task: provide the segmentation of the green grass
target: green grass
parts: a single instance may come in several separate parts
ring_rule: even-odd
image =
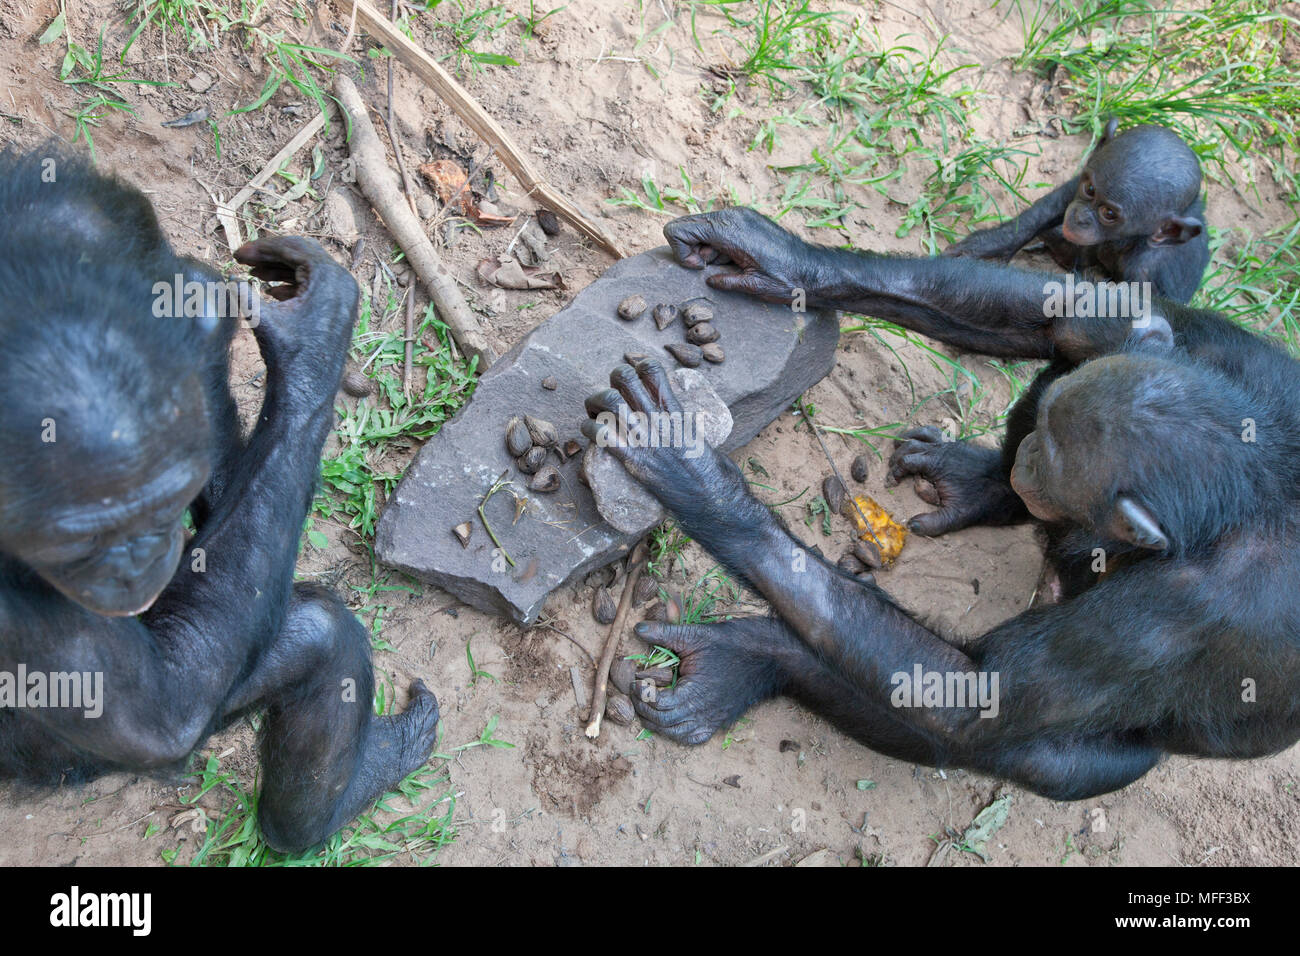
[[[322,847],[302,854],[282,854],[265,845],[256,820],[258,795],[255,788],[245,789],[231,773],[222,771],[218,757],[209,754],[202,768],[194,774],[198,791],[182,800],[198,813],[197,819],[204,831],[192,858],[184,862],[191,866],[377,866],[400,857],[427,865],[435,861],[437,851],[456,838],[451,820],[456,804],[445,765],[433,770],[427,766],[409,775],[395,790],[381,797],[373,808],[326,841]],[[178,848],[160,850],[160,858],[169,865],[179,858]],[[215,802],[219,805],[212,810],[204,807]]]
[[[452,359],[449,332],[429,305],[417,323],[412,363],[415,386],[409,399],[403,390],[404,332],[396,286],[385,277],[385,315],[378,320],[371,314],[370,297],[363,295],[361,311],[353,339],[353,357],[376,386],[377,395],[357,400],[356,405],[340,404],[336,433],[339,449],[322,461],[322,489],[313,502],[312,518],[345,524],[368,542],[373,536],[382,496],[389,494],[401,476],[400,463],[386,461],[387,453],[397,446],[410,447],[433,434],[471,398],[475,383],[475,362]]]

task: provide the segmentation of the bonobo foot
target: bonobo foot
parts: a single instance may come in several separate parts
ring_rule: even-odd
[[[778,622],[763,618],[742,618],[709,625],[675,625],[647,622],[637,625],[636,634],[644,641],[670,649],[680,656],[679,676],[675,687],[651,690],[633,697],[633,706],[647,729],[680,743],[694,745],[705,743],[719,730],[729,727],[754,704],[782,693],[785,682],[782,656],[803,653],[788,630]]]
[[[937,536],[975,525],[1001,525],[1026,520],[1029,516],[1025,505],[1010,486],[1000,450],[951,440],[934,426],[906,430],[898,440],[890,460],[886,483],[895,486],[907,476],[914,476],[914,490],[922,500],[937,507],[936,511],[916,515],[907,522],[910,530],[925,536]]]

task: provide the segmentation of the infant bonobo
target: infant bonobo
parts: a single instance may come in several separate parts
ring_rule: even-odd
[[[1196,155],[1174,131],[1153,124],[1135,127],[1115,136],[1117,123],[1113,118],[1080,174],[1043,197],[1018,216],[993,228],[974,231],[943,254],[1006,262],[1033,239],[1042,241],[1058,265],[1099,279],[1151,282],[1155,293],[1178,302],[1188,302],[1199,285],[1209,258],[1208,236],[1204,224],[1204,205],[1200,199],[1201,169]]]
[[[674,740],[700,744],[761,699],[792,696],[871,748],[908,761],[973,769],[1007,778],[1054,799],[1078,799],[1118,788],[1142,776],[1166,753],[1239,758],[1272,754],[1300,737],[1300,366],[1281,349],[1219,315],[1157,298],[1147,315],[1058,315],[1044,308],[1044,275],[978,261],[880,256],[807,244],[750,209],[729,209],[673,221],[664,228],[677,259],[687,267],[732,263],[707,277],[713,288],[880,317],[950,344],[1005,357],[1051,360],[1015,406],[1002,452],[961,442],[905,440],[891,464],[944,487],[946,516],[926,533],[1036,517],[1049,532],[1051,559],[1064,567],[1062,602],[1020,613],[979,636],[948,638],[927,628],[876,586],[838,570],[788,532],[725,455],[686,456],[681,448],[611,447],[633,475],[662,502],[685,532],[770,604],[773,614],[706,625],[640,624],[638,635],[681,654],[677,686],[633,702],[645,726]],[[678,407],[662,367],[651,360],[613,370],[610,388],[590,397],[585,433],[616,447],[601,412],[672,412]],[[919,672],[926,692],[898,693]]]
[[[296,237],[265,238],[241,247],[234,256],[265,281],[273,302],[227,294],[237,287],[203,264],[174,254],[147,199],[137,188],[100,173],[82,159],[49,148],[29,154],[0,152],[0,334],[6,345],[0,364],[0,672],[10,678],[8,695],[0,694],[0,777],[52,784],[82,781],[108,772],[176,769],[209,735],[247,713],[262,713],[259,818],[266,843],[279,850],[302,851],[331,835],[424,763],[436,740],[439,707],[433,695],[416,680],[405,713],[376,717],[369,634],[343,602],[323,588],[292,580],[302,527],[320,471],[321,448],[334,423],[334,402],[357,314],[357,283],[314,241]],[[243,436],[229,382],[228,350],[242,313],[258,301],[254,334],[266,367],[263,404],[251,434]],[[17,672],[50,688],[50,696],[15,704],[12,677]]]

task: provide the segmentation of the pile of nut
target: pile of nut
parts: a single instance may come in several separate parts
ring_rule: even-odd
[[[683,367],[698,368],[703,360],[720,365],[725,359],[725,354],[718,342],[721,335],[712,323],[713,309],[704,302],[692,302],[679,309],[676,305],[661,303],[656,305],[650,311],[657,328],[662,331],[680,318],[685,328],[685,343],[670,344],[664,347]],[[648,308],[646,300],[640,295],[632,295],[621,301],[617,310],[618,316],[625,321],[631,322],[640,318]],[[624,360],[634,365],[647,356],[628,353]]]
[[[561,445],[556,427],[548,421],[525,414],[522,418],[512,417],[507,424],[505,435],[507,449],[521,472],[532,477],[528,486],[530,490],[537,492],[554,492],[560,488],[561,478],[557,467],[546,463],[549,454],[553,449],[562,462],[576,455],[582,447],[578,439],[569,439]]]

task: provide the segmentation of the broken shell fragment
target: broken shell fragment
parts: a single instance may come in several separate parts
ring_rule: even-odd
[[[611,685],[623,694],[630,694],[633,682],[636,677],[636,667],[635,662],[624,659],[612,662],[609,673],[609,681]]]
[[[708,344],[716,341],[720,338],[720,334],[714,326],[707,322],[701,322],[690,327],[685,334],[688,342],[698,345]]]
[[[661,331],[674,322],[678,316],[678,310],[675,305],[661,303],[656,305],[652,311],[652,316],[657,328]]]
[[[558,432],[553,424],[545,420],[528,415],[524,415],[524,422],[533,444],[546,448],[553,447],[559,443]]]
[[[472,533],[472,524],[467,521],[452,527],[452,532],[460,543],[463,548],[468,546]]]
[[[621,725],[630,724],[635,718],[635,712],[630,697],[620,692],[615,692],[608,697],[606,705],[606,716],[611,722]]]
[[[687,344],[674,344],[665,345],[666,350],[682,365],[688,368],[696,368],[702,363],[702,352],[698,346]]]
[[[553,391],[558,388],[558,382],[556,378],[552,376],[549,376],[541,380],[541,386],[545,389]]]
[[[869,463],[865,454],[855,456],[851,464],[851,475],[854,480],[858,482],[864,482],[868,479]]]
[[[592,612],[594,618],[599,624],[608,625],[614,621],[617,613],[617,607],[610,589],[606,587],[598,588],[593,600]]]
[[[635,677],[639,680],[650,680],[660,687],[666,687],[672,684],[675,676],[673,667],[667,666],[661,666],[636,671]]]
[[[822,494],[829,511],[833,514],[841,514],[848,500],[847,490],[842,482],[837,476],[832,474],[823,479]]]
[[[561,227],[559,220],[555,213],[548,209],[542,208],[537,210],[537,218],[539,226],[546,235],[553,236],[559,234]]]
[[[529,483],[530,490],[537,492],[554,492],[560,488],[561,480],[558,470],[553,465],[546,465],[539,470]]]
[[[648,306],[645,300],[641,295],[632,295],[622,300],[618,305],[617,312],[620,318],[626,321],[634,320],[643,314]]]
[[[539,446],[533,446],[523,455],[516,459],[517,466],[521,472],[531,475],[536,474],[543,464],[547,453],[546,449]]]
[[[694,303],[685,307],[681,312],[682,320],[688,327],[703,322],[709,322],[713,317],[713,311],[708,305],[701,303]]]
[[[714,364],[720,364],[724,362],[725,358],[725,353],[721,346],[715,342],[706,344],[701,347],[701,353],[703,358],[707,361]]]
[[[510,455],[517,458],[526,454],[532,446],[532,439],[528,430],[523,421],[517,417],[512,417],[506,425],[506,446]]]

